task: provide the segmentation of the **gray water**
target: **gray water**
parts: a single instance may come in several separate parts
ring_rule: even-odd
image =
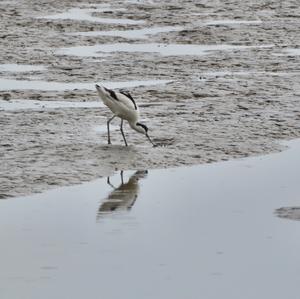
[[[115,52],[126,52],[157,53],[164,56],[198,55],[207,55],[211,53],[211,51],[225,51],[244,50],[248,50],[254,48],[272,48],[272,45],[248,46],[242,46],[226,44],[214,45],[181,44],[167,44],[147,43],[143,44],[121,43],[116,43],[112,44],[104,44],[88,46],[77,46],[59,49],[56,53],[59,55],[67,55],[83,57],[93,56],[94,57],[104,57],[110,55]]]
[[[184,168],[132,172],[119,173],[108,179],[104,178],[77,186],[62,188],[31,196],[0,201],[0,297],[4,299],[97,298],[113,299],[170,298],[174,299],[217,298],[243,299],[250,298],[298,298],[300,278],[300,222],[276,217],[275,210],[281,207],[299,206],[300,140],[289,142],[290,148],[283,152],[266,156]]]
[[[103,5],[97,5],[97,3],[93,9],[93,7],[87,8],[73,8],[68,11],[54,15],[44,16],[38,18],[43,18],[51,20],[57,20],[62,19],[78,21],[85,21],[98,23],[111,24],[134,25],[140,24],[144,24],[146,22],[143,20],[135,20],[123,18],[117,18],[99,17],[91,15],[94,13],[99,13],[109,11],[112,9],[110,6]],[[114,9],[114,11],[123,11],[120,9]]]
[[[56,91],[62,91],[80,89],[95,90],[95,82],[84,83],[76,82],[75,83],[71,82],[67,83],[63,82],[43,81],[35,80],[20,80],[0,78],[0,91],[5,90],[5,91],[16,90],[33,90]],[[97,82],[99,84],[103,84],[109,88],[127,88],[139,86],[149,86],[169,83],[172,80],[130,80],[132,81],[115,82],[111,81]]]

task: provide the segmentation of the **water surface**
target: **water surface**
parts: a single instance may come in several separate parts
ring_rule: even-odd
[[[97,31],[79,32],[69,33],[73,35],[90,36],[116,36],[131,39],[145,39],[149,37],[150,35],[154,35],[159,33],[163,33],[175,31],[179,31],[183,29],[183,27],[175,26],[166,26],[162,27],[152,27],[139,29],[125,30],[121,30],[101,31]]]
[[[93,13],[98,13],[105,12],[113,10],[123,10],[121,9],[113,9],[109,6],[96,5],[96,8],[73,8],[67,11],[58,14],[40,17],[39,18],[47,19],[52,20],[67,20],[84,21],[100,23],[111,24],[118,24],[129,25],[142,24],[146,22],[142,20],[137,20],[122,18],[114,18],[102,17],[94,16]]]
[[[257,25],[262,23],[262,21],[260,20],[235,20],[226,19],[222,20],[213,20],[205,22],[204,25],[213,26],[224,25],[228,26],[229,25],[233,26],[234,25],[243,25],[241,24],[250,25]]]
[[[9,72],[25,72],[38,71],[42,71],[46,69],[46,67],[42,65],[34,65],[16,64],[0,64],[0,71]]]
[[[160,55],[167,56],[195,55],[206,55],[213,51],[225,51],[244,50],[254,48],[260,48],[273,47],[270,45],[253,46],[233,45],[226,44],[212,45],[181,44],[169,44],[147,43],[143,44],[123,43],[116,43],[112,44],[105,44],[89,46],[78,46],[58,49],[57,54],[64,55],[68,55],[86,57],[90,56],[97,57],[101,57],[104,55],[111,54],[114,52],[131,52],[154,53],[159,53]]]
[[[266,156],[185,168],[145,171],[117,172],[115,176],[72,187],[62,188],[31,196],[0,201],[0,292],[1,298],[18,299],[51,299],[55,297],[92,298],[99,295],[105,299],[131,298],[135,299],[146,298],[209,298],[213,299],[226,298],[236,299],[247,298],[297,299],[300,279],[300,222],[278,218],[274,213],[279,207],[299,205],[300,186],[299,181],[300,160],[299,156],[300,144],[298,140],[290,143],[291,148],[283,152]]]
[[[31,110],[56,109],[71,108],[95,108],[104,107],[102,101],[78,102],[72,101],[74,102],[68,101],[57,101],[35,100],[31,100],[25,99],[27,100],[11,100],[7,101],[3,100],[0,100],[0,110],[11,111],[28,109]]]
[[[67,82],[69,83],[63,82],[46,81],[30,80],[20,80],[0,78],[0,90],[35,90],[56,91],[60,91],[80,89],[95,90],[95,82],[82,83],[78,82]],[[161,84],[165,84],[171,82],[170,80],[132,80],[130,81],[116,82],[108,81],[97,83],[105,85],[108,88],[127,88],[139,86],[148,86]]]

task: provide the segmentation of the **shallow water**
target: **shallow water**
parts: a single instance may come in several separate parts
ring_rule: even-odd
[[[190,55],[206,55],[210,53],[210,51],[225,51],[242,50],[254,48],[259,48],[272,47],[271,45],[251,46],[241,46],[224,44],[216,45],[207,45],[185,44],[163,44],[149,43],[143,44],[121,43],[114,44],[105,44],[90,46],[79,46],[59,49],[56,54],[65,55],[80,56],[84,57],[85,56],[102,57],[104,52],[106,56],[109,53],[110,54],[114,52],[131,52],[158,53],[164,56],[170,56],[177,55],[175,56]]]
[[[296,56],[300,55],[300,48],[296,48],[294,49],[286,49],[285,52],[289,55]]]
[[[225,20],[212,20],[204,23],[204,25],[214,26],[217,25],[239,25],[243,24],[248,25],[257,25],[262,23],[262,21],[258,20],[229,20],[223,19]]]
[[[300,251],[300,239],[299,222],[277,218],[273,211],[283,206],[299,206],[299,194],[300,140],[289,142],[291,148],[283,152],[266,156],[185,168],[132,172],[119,173],[108,179],[102,179],[72,187],[63,188],[31,196],[0,201],[0,264],[0,298],[19,299],[53,298],[59,293],[61,297],[92,298],[101,293],[102,298],[230,298],[234,299],[247,298],[298,298]]]
[[[219,71],[215,72],[205,72],[198,74],[204,77],[202,77],[202,79],[206,77],[228,77],[247,76],[276,76],[280,77],[291,76],[299,76],[300,73],[295,71],[289,72],[281,72],[263,71]]]
[[[54,15],[39,17],[40,18],[48,19],[53,20],[57,20],[61,19],[81,21],[86,21],[99,23],[112,24],[122,24],[126,25],[127,24],[129,25],[142,24],[146,21],[128,19],[114,18],[110,18],[104,17],[106,18],[92,16],[91,13],[96,13],[114,10],[109,6],[97,6],[96,8],[92,8],[88,9],[84,8],[73,8],[66,12],[61,13]]]
[[[74,108],[95,108],[104,107],[104,106],[100,100],[97,102],[82,102],[54,101],[50,101],[40,100],[42,101],[34,100],[29,100],[25,99],[27,100],[11,100],[7,101],[3,100],[0,100],[0,110],[11,111],[28,109],[32,110],[32,109],[36,110],[51,109]]]
[[[46,69],[46,67],[42,65],[33,65],[15,64],[0,64],[0,71],[11,72],[25,72],[38,71],[42,71]]]
[[[8,79],[0,78],[0,90],[34,90],[57,91],[72,90],[76,89],[80,89],[95,90],[95,83],[69,83],[48,81],[26,80],[20,80]],[[165,84],[172,81],[166,80],[131,80],[133,81],[115,82],[100,82],[108,88],[126,88],[140,86],[148,86],[152,85]]]
[[[158,27],[138,29],[126,30],[122,30],[102,31],[98,31],[78,32],[70,33],[71,35],[92,36],[117,36],[130,39],[145,39],[150,35],[156,35],[154,34],[169,32],[174,31],[178,31],[183,29],[183,27],[175,26],[166,26],[164,27]]]
[[[299,49],[297,48],[287,48],[283,49],[279,52],[272,53],[273,56],[299,56],[300,54],[300,47]]]

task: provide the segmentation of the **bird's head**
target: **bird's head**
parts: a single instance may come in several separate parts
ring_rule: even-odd
[[[150,138],[148,134],[148,127],[145,125],[141,123],[137,122],[135,127],[134,129],[138,132],[143,134],[146,135],[146,136],[153,146],[155,146],[151,139]]]
[[[102,98],[106,96],[107,94],[107,92],[104,86],[103,86],[96,84],[95,86],[99,96],[101,97],[99,98]]]
[[[97,91],[99,92],[97,93],[101,93],[103,91],[101,87],[101,85],[100,87],[97,83],[95,86]]]
[[[97,84],[95,86],[97,91],[101,91],[99,92],[103,91],[103,87]]]
[[[138,131],[140,133],[147,135],[148,133],[148,127],[145,125],[141,123],[137,122],[136,125],[136,131]]]

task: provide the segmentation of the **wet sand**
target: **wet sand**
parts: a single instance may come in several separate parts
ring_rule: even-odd
[[[289,142],[289,149],[280,153],[265,156],[191,167],[145,171],[128,171],[123,173],[123,184],[119,172],[108,180],[104,178],[80,185],[61,188],[36,195],[0,201],[0,298],[18,299],[85,298],[93,298],[97,295],[107,299],[130,298],[134,299],[149,298],[172,298],[176,299],[209,298],[213,299],[226,298],[238,299],[244,298],[298,299],[300,251],[299,222],[277,217],[281,207],[299,208],[299,194],[300,140]]]
[[[116,170],[165,168],[214,162],[274,152],[282,149],[278,141],[300,137],[299,72],[300,59],[299,50],[299,6],[297,0],[261,2],[257,1],[210,1],[204,4],[193,1],[133,1],[90,3],[86,1],[47,1],[27,0],[23,1],[1,1],[0,58],[0,144],[0,197],[4,198],[34,193],[57,187],[76,184],[112,174]],[[99,100],[93,86],[95,82],[127,82],[125,86],[141,106],[142,120],[150,127],[150,134],[155,141],[167,146],[153,149],[144,138],[126,127],[125,131],[130,145],[127,149],[123,147],[121,134],[117,131],[113,132],[111,148],[106,145],[106,133],[97,131],[94,127],[103,126],[111,113],[104,107],[89,107],[83,102],[95,103]],[[142,80],[147,81],[166,80],[171,82],[157,85],[133,84]],[[24,109],[4,109],[11,100],[13,105],[22,100]],[[45,102],[31,107],[36,101]],[[65,105],[57,105],[63,101],[67,101]],[[74,102],[75,110],[69,103]],[[51,108],[49,101],[55,102]]]

